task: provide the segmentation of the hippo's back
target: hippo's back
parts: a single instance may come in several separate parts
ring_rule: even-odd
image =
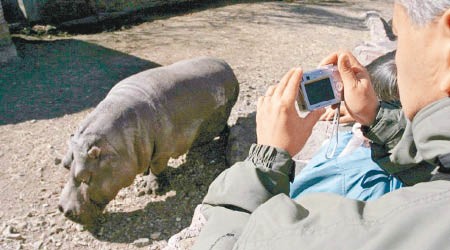
[[[175,152],[180,153],[188,149],[196,138],[201,137],[200,142],[211,140],[215,136],[224,128],[232,108],[236,101],[239,91],[238,81],[229,65],[221,59],[209,58],[198,58],[190,60],[181,61],[171,65],[152,69],[138,73],[119,82],[108,94],[108,98],[124,98],[133,99],[130,103],[141,109],[150,110],[152,120],[151,129],[159,135],[156,141],[156,147],[169,153]],[[140,112],[142,117],[146,117],[145,112]]]
[[[132,91],[136,97],[154,101],[157,100],[162,103],[170,100],[169,106],[181,105],[188,109],[185,105],[193,104],[199,100],[206,102],[208,98],[213,97],[215,106],[224,105],[232,99],[236,99],[238,92],[238,85],[237,80],[230,66],[224,60],[213,58],[204,57],[194,59],[181,61],[168,66],[155,68],[138,73],[123,80],[113,87],[108,96],[117,92]]]

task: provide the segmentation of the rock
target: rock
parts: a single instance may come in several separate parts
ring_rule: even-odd
[[[192,238],[189,238],[181,240],[179,244],[179,249],[191,249],[193,246],[195,242],[196,238],[196,237]]]
[[[134,245],[138,247],[142,247],[146,246],[150,244],[150,239],[146,238],[141,238],[136,240],[133,242],[133,246]]]
[[[205,218],[201,211],[204,205],[200,204],[195,209],[191,224],[189,227],[184,229],[178,233],[174,235],[169,239],[167,247],[163,250],[172,250],[191,249],[196,239],[197,238],[206,222]]]
[[[38,173],[40,177],[43,177],[43,173],[44,169],[45,168],[41,167],[38,169]]]
[[[17,240],[21,240],[25,239],[20,235],[22,234],[18,233],[16,229],[10,225],[4,230],[3,234],[6,238],[11,239]]]
[[[7,233],[3,235],[8,239],[18,240],[22,240],[24,239],[21,234],[17,233]]]
[[[57,234],[63,231],[63,228],[59,227],[55,227],[51,229],[50,232],[51,235],[56,234]]]
[[[226,152],[226,156],[227,162],[230,166],[239,161],[244,160],[247,156],[251,145],[256,142],[256,112],[254,112],[249,114],[245,117],[239,117],[235,124],[230,128]]]
[[[24,238],[20,235],[22,234],[16,233],[9,233],[5,235],[7,237],[5,238],[17,240],[23,240]]]
[[[156,233],[152,233],[150,237],[151,237],[152,240],[156,240],[160,237],[161,233],[162,232],[154,232]]]
[[[21,222],[17,224],[17,227],[20,229],[26,229],[28,227],[28,223],[26,222]]]
[[[40,249],[41,248],[43,244],[43,240],[40,240],[34,243],[33,244],[33,248],[36,249]]]
[[[153,242],[151,248],[150,246],[150,250],[160,250],[165,248],[166,246],[167,248],[167,241],[161,240],[162,241],[158,241],[154,242],[156,241]]]
[[[104,233],[104,227],[101,227],[97,234],[100,236],[102,236]]]
[[[353,51],[353,53],[358,60],[362,65],[367,65],[369,64],[379,57],[396,49],[396,44],[395,37],[392,33],[392,29],[388,23],[380,16],[380,14],[374,11],[370,11],[366,13],[366,24],[370,31],[371,39],[370,41],[366,41],[362,44],[356,47]]]
[[[8,24],[4,18],[2,5],[0,3],[0,66],[6,65],[8,63],[18,60],[18,58],[16,48],[12,40],[11,41],[11,36],[9,32]]]
[[[79,241],[77,244],[81,246],[88,246],[88,243],[85,241]]]
[[[84,229],[83,225],[77,224],[76,223],[75,227],[78,232],[80,232],[85,231],[85,227]]]
[[[51,31],[56,30],[56,27],[51,25],[36,25],[32,27],[32,31],[36,32],[38,34],[46,34],[50,32]]]
[[[49,225],[50,227],[54,227],[56,224],[56,220],[54,219],[50,219],[49,221]]]
[[[57,156],[54,160],[54,164],[57,165],[58,165],[63,161],[59,158]]]

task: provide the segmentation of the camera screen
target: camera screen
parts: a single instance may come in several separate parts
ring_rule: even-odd
[[[318,103],[331,100],[335,98],[332,86],[331,87],[330,77],[329,79],[328,77],[323,79],[305,84],[305,88],[310,104],[310,105],[314,105]]]

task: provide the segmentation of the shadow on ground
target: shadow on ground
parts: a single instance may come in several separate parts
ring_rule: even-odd
[[[230,128],[230,132],[227,146],[226,157],[227,163],[231,166],[237,162],[245,160],[247,158],[249,150],[252,144],[257,142],[256,127],[256,112],[254,111],[242,117],[239,117],[234,125]]]
[[[149,39],[156,38],[165,38],[160,41],[182,41],[186,39],[185,34],[187,30],[193,32],[210,32],[214,29],[214,34],[223,37],[225,42],[229,38],[228,34],[238,34],[245,33],[244,28],[248,25],[256,25],[264,27],[274,27],[285,26],[290,28],[295,27],[303,28],[307,25],[319,25],[332,28],[342,28],[350,30],[367,30],[362,15],[360,18],[347,15],[338,11],[341,7],[347,10],[368,11],[346,2],[341,2],[315,1],[311,2],[307,1],[288,3],[281,1],[269,1],[268,5],[261,5],[257,11],[250,11],[238,10],[234,8],[222,8],[214,10],[211,15],[203,17],[194,17],[181,25],[169,24],[161,28],[165,32],[159,32],[143,30],[139,30],[137,34],[130,31],[130,36],[148,37]],[[214,9],[226,5],[230,5],[245,2],[249,3],[254,1],[224,1],[221,3],[211,4],[202,8],[205,9]],[[195,43],[208,45],[208,36],[199,36],[195,39]],[[175,14],[167,14],[164,16],[151,16],[148,20],[164,19],[170,17]],[[195,9],[190,12],[199,11],[203,9]],[[193,40],[185,41],[186,42],[193,42]],[[163,42],[160,46],[165,46]]]
[[[158,66],[158,64],[93,44],[82,41],[68,39],[52,41],[33,41],[15,37],[14,41],[21,59],[14,63],[0,69],[0,125],[21,122],[34,119],[49,119],[77,112],[95,106],[104,98],[111,87],[124,78],[141,71]]]
[[[354,5],[356,4],[343,1],[329,1],[311,0],[309,1],[297,1],[293,3],[287,3],[282,1],[275,4],[280,7],[281,12],[277,14],[266,13],[262,14],[253,13],[253,15],[244,17],[240,16],[234,16],[233,19],[246,19],[247,22],[260,24],[263,19],[267,20],[267,24],[273,23],[286,25],[292,27],[302,26],[306,24],[311,24],[343,28],[353,30],[366,30],[367,28],[364,23],[364,17],[358,18],[345,15],[339,12],[339,8],[343,8],[343,7],[357,11],[368,11],[371,9],[364,9]],[[330,8],[324,9],[327,7],[332,7],[336,11],[331,11]]]
[[[344,15],[338,13],[338,11],[334,12],[317,7],[313,5],[299,5],[293,5],[288,7],[287,12],[295,14],[291,17],[293,18],[292,22],[287,22],[294,25],[295,23],[299,24],[313,24],[330,26],[355,30],[366,30],[367,28],[364,23],[364,19],[351,17]],[[337,8],[339,7],[338,3],[333,5]]]
[[[61,25],[55,24],[58,30],[67,31],[73,34],[87,34],[101,32],[106,30],[111,31],[123,29],[125,27],[151,21],[170,18],[176,16],[189,14],[202,11],[208,9],[223,7],[229,5],[244,3],[269,2],[274,2],[274,0],[196,0],[192,1],[184,1],[178,2],[174,1],[154,6],[136,10],[121,14],[116,15],[113,13],[101,13],[111,16],[99,22],[97,18],[92,18],[92,21],[84,22],[80,21],[80,22],[75,21],[64,23]],[[14,32],[20,32],[20,30],[14,30]]]
[[[146,204],[145,208],[129,212],[109,212],[105,213],[102,219],[103,222],[92,228],[88,229],[93,236],[101,241],[120,243],[131,243],[140,238],[149,238],[152,233],[158,232],[162,233],[158,240],[167,240],[172,235],[189,226],[195,208],[203,199],[211,182],[227,167],[224,153],[228,136],[228,131],[224,131],[218,138],[204,145],[191,149],[187,155],[185,163],[177,168],[169,168],[162,172],[158,179],[160,186],[160,194],[172,193],[172,195],[164,201],[154,202],[151,201]],[[150,194],[147,199],[150,200]]]
[[[239,4],[265,2],[274,2],[284,9],[287,15],[268,15],[264,14],[264,18],[272,18],[273,21],[283,23],[287,25],[317,24],[361,30],[366,28],[361,21],[363,19],[354,18],[339,14],[339,12],[331,12],[323,9],[322,7],[350,7],[355,10],[362,11],[368,11],[368,9],[363,9],[352,3],[342,0],[304,0],[292,2],[293,1],[273,0],[202,0],[198,1],[188,1],[177,3],[171,3],[159,5],[129,12],[125,14],[115,15],[110,13],[111,17],[102,20],[95,18],[88,22],[78,21],[68,22],[71,24],[55,25],[58,27],[50,33],[58,34],[59,31],[66,31],[72,34],[88,34],[102,32],[106,30],[111,31],[119,30],[143,23],[158,20],[167,19],[176,16],[190,14],[210,9],[214,9],[230,5]],[[222,20],[241,19],[250,22],[260,23],[261,18],[260,14],[252,13],[255,15],[249,16],[235,16],[236,13],[230,13],[230,16],[220,17]],[[13,33],[20,33],[24,30],[18,29],[13,29]]]

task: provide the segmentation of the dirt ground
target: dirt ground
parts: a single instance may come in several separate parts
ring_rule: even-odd
[[[227,167],[225,159],[226,135],[222,135],[207,145],[192,150],[185,156],[172,162],[161,178],[162,191],[158,196],[143,195],[137,191],[137,184],[143,180],[139,177],[131,187],[123,189],[107,207],[101,224],[95,228],[85,228],[66,219],[57,211],[57,203],[68,172],[58,164],[65,153],[67,140],[83,119],[118,81],[132,74],[155,66],[170,64],[180,60],[202,56],[212,56],[225,59],[232,67],[240,83],[241,94],[228,123],[233,126],[238,118],[245,117],[256,109],[255,102],[269,85],[275,84],[292,67],[300,65],[307,69],[313,69],[324,56],[338,49],[351,49],[370,37],[364,23],[365,11],[378,10],[388,20],[392,14],[392,0],[350,0],[345,1],[305,1],[273,2],[259,1],[212,5],[191,12],[174,15],[151,16],[144,22],[122,29],[93,34],[60,36],[46,35],[38,37],[20,35],[14,38],[21,60],[14,64],[0,69],[0,231],[0,249],[133,249],[139,247],[132,242],[142,238],[151,239],[146,248],[159,250],[166,245],[169,237],[189,225],[195,206],[200,203],[210,182]]]

